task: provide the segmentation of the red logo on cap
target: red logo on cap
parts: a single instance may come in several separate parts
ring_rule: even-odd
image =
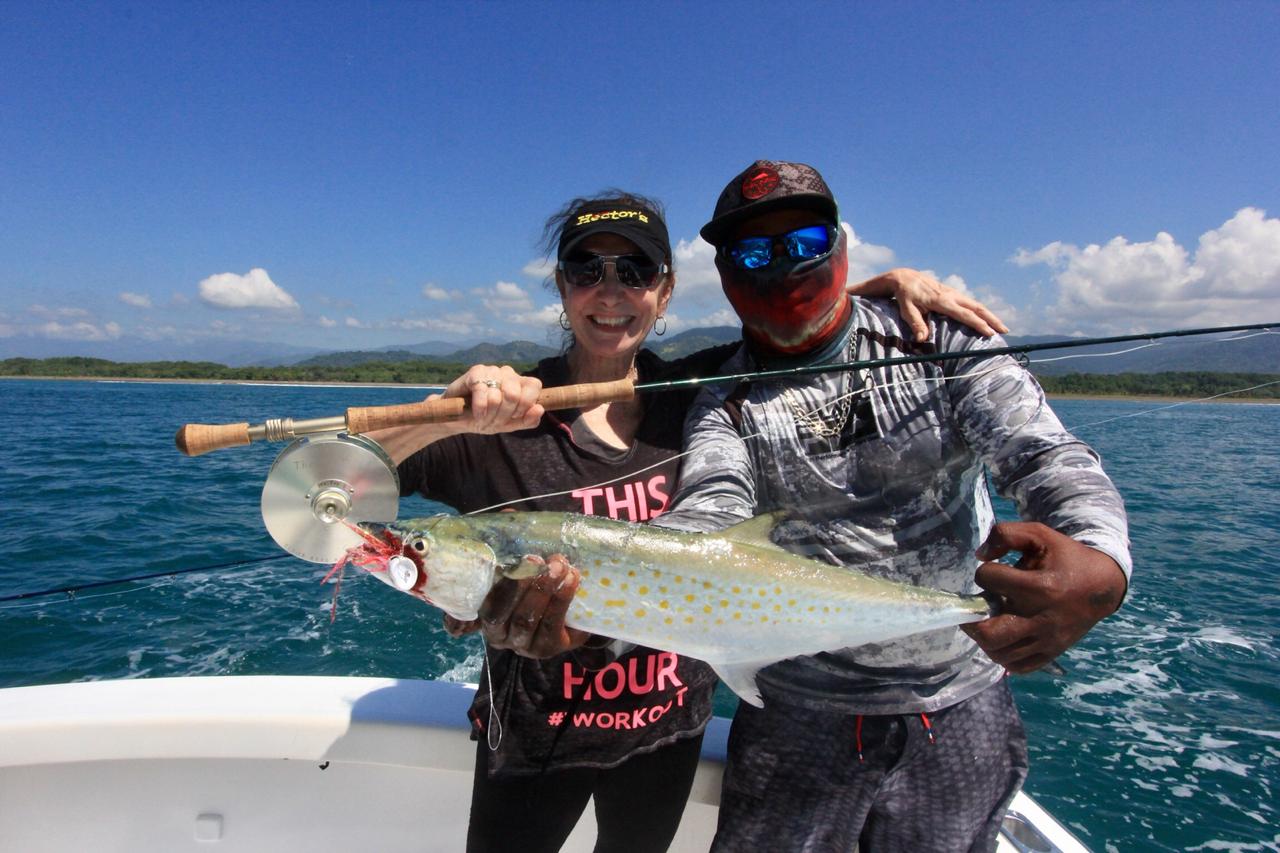
[[[761,167],[749,173],[744,179],[741,186],[741,193],[744,198],[750,200],[757,200],[772,192],[779,184],[779,175],[774,169],[767,167]]]

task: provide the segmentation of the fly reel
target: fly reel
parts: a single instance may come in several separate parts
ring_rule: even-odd
[[[379,444],[363,436],[344,433],[326,433],[299,438],[280,453],[272,465],[263,488],[261,506],[265,527],[279,546],[295,556],[311,562],[332,564],[364,540],[344,523],[371,522],[389,523],[396,519],[399,497],[399,481],[396,467]]]

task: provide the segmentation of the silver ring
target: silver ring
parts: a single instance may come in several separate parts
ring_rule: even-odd
[[[482,384],[489,388],[494,389],[501,388],[501,381],[489,378],[491,379],[471,379],[468,384],[473,386]]]

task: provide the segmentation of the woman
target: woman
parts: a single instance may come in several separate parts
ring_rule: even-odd
[[[582,411],[546,413],[536,401],[540,387],[631,378],[641,382],[680,374],[705,375],[719,365],[726,352],[708,351],[669,365],[641,346],[654,324],[662,327],[675,282],[669,238],[659,205],[639,195],[615,192],[573,200],[547,223],[547,248],[556,247],[555,283],[564,308],[560,323],[573,335],[565,355],[541,362],[528,377],[509,369],[477,364],[448,386],[444,396],[470,396],[469,416],[449,424],[408,427],[373,434],[399,464],[403,494],[417,492],[466,512],[511,505],[514,509],[568,511],[644,522],[664,511],[675,484],[687,396],[671,394],[606,404]],[[564,626],[564,613],[577,585],[577,574],[556,556],[540,578],[497,586],[474,623],[445,622],[454,636],[484,628],[488,656],[471,714],[478,745],[467,850],[558,851],[594,794],[598,829],[597,851],[663,851],[675,835],[696,768],[703,730],[710,717],[715,674],[701,662],[650,648],[628,647]],[[947,305],[951,314],[973,317],[980,332],[1000,323],[978,304],[903,270],[858,286],[863,295],[897,293],[905,280],[930,308]]]

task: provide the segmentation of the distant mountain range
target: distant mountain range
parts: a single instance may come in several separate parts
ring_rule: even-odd
[[[1142,341],[1085,346],[1029,353],[1031,372],[1042,375],[1064,375],[1070,373],[1087,373],[1100,374],[1178,372],[1280,373],[1280,335],[1262,334],[1235,342],[1223,342],[1218,335],[1160,339],[1150,346],[1120,355],[1113,354],[1143,346]],[[1010,346],[1072,340],[1059,336],[1008,336]]]
[[[179,347],[148,343],[127,345],[119,342],[80,345],[25,339],[21,352],[13,352],[15,339],[7,339],[8,346],[0,346],[0,360],[11,355],[32,358],[77,355],[126,362],[151,361],[211,361],[232,367],[265,366],[339,367],[381,362],[393,363],[420,360],[452,364],[497,363],[529,364],[558,353],[556,348],[527,341],[482,343],[460,349],[457,343],[434,341],[369,350],[336,352],[278,344],[232,341]],[[1226,344],[1214,336],[1162,339],[1151,346],[1120,355],[1112,354],[1142,346],[1142,342],[1108,344],[1030,353],[1032,372],[1043,375],[1063,375],[1069,373],[1147,373],[1177,371],[1280,373],[1280,335],[1261,335]],[[665,359],[675,359],[704,348],[738,340],[742,332],[736,326],[700,327],[669,336],[650,336],[646,345]],[[1072,340],[1059,336],[1008,336],[1010,346]]]

